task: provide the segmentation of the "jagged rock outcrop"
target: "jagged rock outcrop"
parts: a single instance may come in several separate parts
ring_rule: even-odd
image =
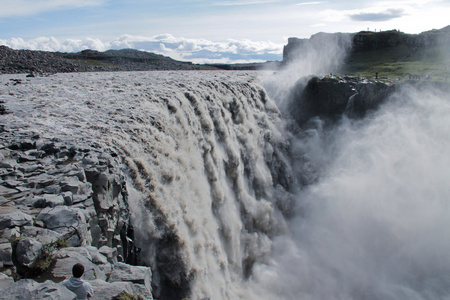
[[[292,90],[292,100],[290,112],[293,117],[301,127],[306,122],[312,118],[317,117],[330,121],[335,121],[345,116],[352,118],[358,118],[362,117],[369,111],[374,110],[381,104],[395,91],[397,87],[388,82],[376,81],[369,81],[368,79],[355,77],[326,77],[320,78],[315,76],[306,81],[301,79]]]
[[[284,46],[283,53],[283,63],[288,63],[303,53],[306,48],[322,39],[333,39],[339,41],[351,38],[351,51],[356,52],[376,50],[403,45],[410,48],[419,48],[436,46],[441,45],[450,45],[450,25],[446,27],[438,30],[432,30],[424,32],[420,34],[409,34],[396,30],[392,30],[376,32],[368,31],[363,31],[356,33],[320,33],[313,35],[308,39],[303,39],[292,37],[288,39],[288,43]],[[336,45],[333,44],[329,46],[335,47]]]

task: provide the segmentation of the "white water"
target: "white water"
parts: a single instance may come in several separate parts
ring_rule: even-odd
[[[272,299],[450,299],[450,175],[450,103],[447,95],[434,91],[420,91],[410,88],[399,94],[372,117],[358,122],[345,121],[328,133],[316,132],[322,141],[310,143],[311,158],[316,159],[315,153],[326,154],[326,159],[319,157],[316,165],[321,167],[321,176],[318,182],[304,190],[298,197],[297,217],[289,222],[292,235],[276,238],[271,264],[257,266],[254,271],[256,289],[261,296]]]
[[[27,83],[22,75],[0,75],[0,96],[12,114],[1,116],[3,122],[40,131],[42,136],[89,140],[117,149],[123,155],[130,177],[128,185],[132,210],[144,261],[153,267],[155,286],[161,276],[177,276],[157,263],[156,243],[170,232],[177,236],[178,242],[170,245],[173,262],[180,258],[192,279],[192,299],[371,299],[447,299],[450,292],[450,153],[450,104],[447,96],[436,92],[407,89],[369,118],[359,121],[345,121],[326,133],[319,126],[304,138],[292,141],[291,146],[302,151],[294,154],[308,161],[320,178],[295,196],[295,211],[291,219],[285,220],[277,207],[289,207],[289,197],[280,185],[273,187],[274,178],[270,166],[279,166],[284,172],[280,177],[292,174],[282,155],[291,134],[285,131],[279,110],[271,99],[263,100],[256,73],[233,72],[136,72],[132,73],[71,74],[32,79]],[[255,262],[249,279],[244,278],[244,261]],[[24,79],[24,84],[12,86],[8,78]]]

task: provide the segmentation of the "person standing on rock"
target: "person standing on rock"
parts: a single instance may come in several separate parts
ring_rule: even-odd
[[[84,272],[84,266],[80,263],[78,263],[73,266],[72,270],[73,276],[69,279],[64,280],[62,283],[65,287],[77,295],[76,300],[86,300],[93,296],[94,292],[91,284],[81,279]]]

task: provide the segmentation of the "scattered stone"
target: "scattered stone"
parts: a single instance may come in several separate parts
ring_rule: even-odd
[[[0,125],[0,131],[3,135],[0,144],[0,290],[8,292],[0,295],[0,299],[72,299],[72,294],[67,298],[68,290],[50,281],[39,283],[32,280],[21,279],[14,283],[11,276],[33,276],[37,272],[45,272],[39,278],[50,278],[57,282],[71,276],[73,264],[80,262],[85,265],[85,280],[99,282],[94,299],[111,299],[123,291],[138,295],[145,295],[145,299],[152,299],[151,294],[146,286],[146,277],[151,276],[150,268],[140,267],[150,271],[147,275],[140,269],[113,266],[123,254],[124,247],[120,232],[126,230],[129,220],[125,179],[116,166],[119,162],[117,158],[94,143],[83,145],[72,146],[68,139],[43,139],[37,133],[8,124],[8,132]],[[53,260],[49,268],[40,270],[43,253],[48,253]],[[115,269],[114,283],[106,281]],[[91,170],[90,177],[86,176],[85,170]],[[126,278],[127,282],[119,281],[120,277]],[[66,243],[72,247],[62,248]],[[121,268],[126,275],[120,275]]]

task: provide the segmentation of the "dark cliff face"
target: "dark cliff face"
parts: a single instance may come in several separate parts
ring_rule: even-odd
[[[307,123],[310,119],[317,117],[329,122],[334,122],[340,119],[344,116],[351,118],[359,118],[363,117],[370,111],[377,109],[398,87],[377,81],[370,81],[353,77],[333,78],[327,77],[323,78],[313,77],[306,82],[300,80],[292,90],[290,109],[290,114],[294,118],[298,125],[302,126]]]
[[[302,55],[306,47],[313,45],[318,38],[328,35],[330,37],[340,36],[341,37],[350,36],[352,41],[351,50],[354,52],[368,51],[400,46],[401,45],[412,48],[428,47],[442,45],[450,45],[450,26],[437,30],[432,30],[424,32],[420,34],[408,34],[395,30],[384,31],[380,32],[364,31],[356,33],[335,33],[331,34],[325,33],[321,33],[314,35],[309,39],[301,39],[293,37],[288,39],[288,44],[284,46],[283,53],[283,62],[287,63],[296,57]]]

